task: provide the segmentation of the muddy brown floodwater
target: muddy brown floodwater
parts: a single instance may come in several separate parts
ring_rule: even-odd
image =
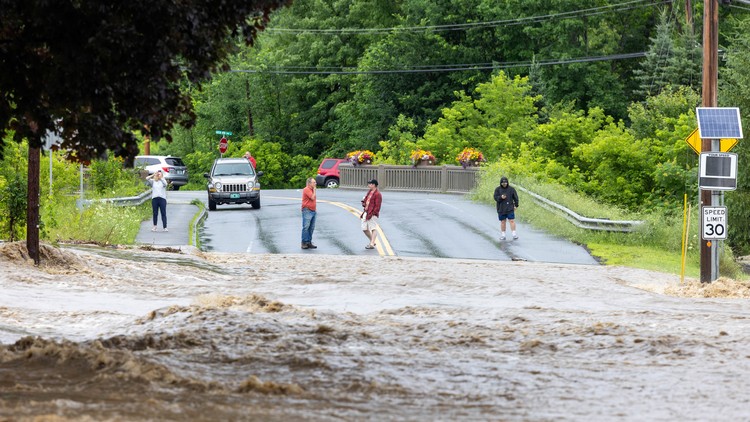
[[[43,247],[44,260],[38,268],[29,263],[20,244],[0,245],[0,421],[238,420],[509,420],[513,421],[602,420],[748,420],[750,392],[750,291],[746,285],[726,279],[709,289],[692,279],[681,286],[676,276],[619,267],[390,257],[220,254],[202,253],[193,249],[157,250]]]

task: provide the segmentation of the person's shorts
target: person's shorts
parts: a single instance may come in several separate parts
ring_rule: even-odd
[[[500,214],[498,212],[498,217],[500,221],[503,221],[507,219],[512,220],[516,219],[515,218],[515,216],[514,212],[510,212],[512,213]]]
[[[378,216],[374,216],[367,220],[363,218],[361,221],[361,227],[363,231],[366,230],[370,231],[376,229],[378,222]]]

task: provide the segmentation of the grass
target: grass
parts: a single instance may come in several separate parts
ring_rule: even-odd
[[[677,274],[681,273],[683,222],[681,209],[674,212],[679,218],[658,214],[635,214],[600,203],[560,185],[539,182],[530,177],[517,176],[504,173],[499,165],[490,165],[484,169],[478,186],[472,194],[472,199],[494,205],[492,194],[502,174],[507,175],[511,182],[566,207],[583,216],[594,218],[607,218],[615,220],[641,220],[645,223],[634,232],[626,233],[595,231],[578,228],[563,217],[540,206],[531,198],[519,191],[520,205],[516,215],[518,219],[546,232],[587,247],[592,255],[607,265],[618,265]],[[686,261],[685,276],[698,278],[700,274],[699,231],[698,213],[693,209],[690,218],[690,229]],[[729,248],[721,248],[719,275],[742,280],[749,278],[737,265]]]
[[[592,255],[600,257],[605,265],[630,266],[650,270],[665,272],[675,274],[680,274],[681,270],[681,258],[680,254],[650,246],[618,245],[603,243],[589,243],[587,246]],[[694,259],[697,258],[692,256],[686,262],[685,276],[697,278],[700,273],[699,262]]]
[[[77,208],[75,198],[63,197],[47,202],[41,211],[41,218],[42,224],[41,239],[55,243],[60,242],[80,242],[93,243],[101,245],[128,244],[133,244],[140,229],[141,222],[149,218],[150,212],[149,201],[139,206],[116,206],[104,203],[94,203],[83,209]]]
[[[192,239],[195,239],[194,245],[196,248],[200,248],[200,239],[194,232],[198,219],[204,216],[205,204],[201,200],[197,199],[192,199],[191,204],[195,205],[199,208],[199,212],[194,215],[189,225],[189,239],[192,243]]]

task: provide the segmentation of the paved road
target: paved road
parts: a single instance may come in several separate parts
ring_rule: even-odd
[[[363,249],[367,241],[359,227],[360,201],[366,190],[318,189],[318,220],[313,240],[320,248],[313,250],[300,250],[300,190],[264,190],[262,194],[262,209],[255,210],[248,205],[224,205],[209,213],[198,233],[203,249],[209,251],[249,253],[299,253],[329,255],[371,255],[460,258],[591,264],[597,263],[583,247],[536,230],[522,223],[518,223],[519,241],[500,241],[498,216],[491,206],[475,203],[459,195],[384,191],[377,250]],[[189,203],[193,199],[206,200],[204,191],[169,192],[168,215],[171,230],[167,233],[151,231],[151,221],[143,222],[137,241],[148,244],[177,246],[190,244],[188,237],[188,225],[199,208]],[[523,203],[518,212],[523,212]]]

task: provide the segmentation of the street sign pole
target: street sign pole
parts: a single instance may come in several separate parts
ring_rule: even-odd
[[[220,157],[224,158],[223,157],[223,155],[226,151],[228,146],[228,141],[226,137],[232,135],[232,132],[219,130],[216,130],[215,133],[222,136],[219,143]]]

